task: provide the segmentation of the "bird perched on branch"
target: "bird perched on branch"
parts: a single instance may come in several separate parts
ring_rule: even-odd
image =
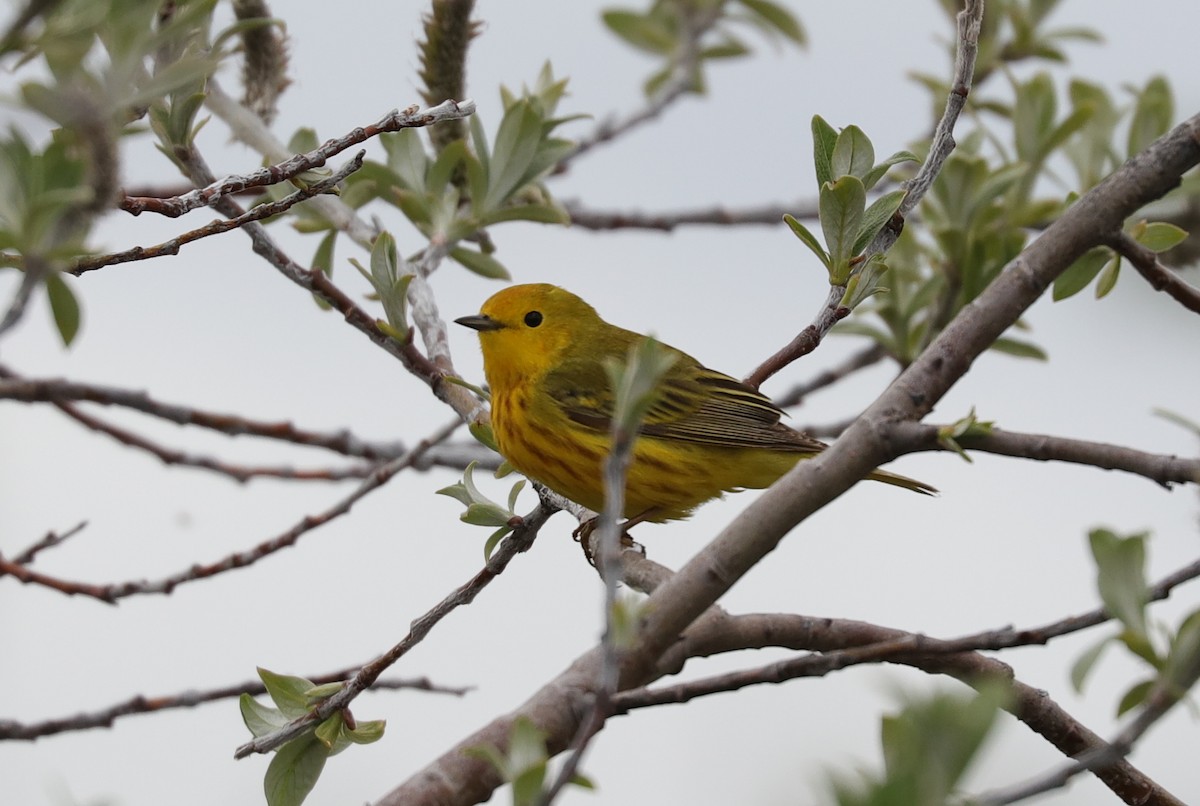
[[[643,336],[605,322],[587,302],[563,289],[546,283],[510,286],[487,299],[478,315],[459,318],[456,322],[479,332],[486,378],[491,391],[491,423],[500,452],[518,471],[591,510],[600,511],[605,501],[601,467],[609,451],[615,395],[605,364],[613,359],[623,362]],[[780,423],[782,411],[766,396],[736,379],[707,368],[684,352],[662,345],[674,360],[660,381],[641,426],[626,477],[624,517],[637,521],[659,522],[688,517],[697,506],[730,491],[769,486],[802,459],[812,457],[828,445]],[[877,469],[866,477],[924,494],[937,492],[929,484]]]

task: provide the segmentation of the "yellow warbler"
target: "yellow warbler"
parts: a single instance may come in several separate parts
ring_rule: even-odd
[[[486,378],[491,390],[491,422],[499,450],[517,470],[591,510],[599,511],[603,504],[602,464],[609,450],[614,394],[605,366],[606,359],[626,360],[630,348],[644,337],[604,321],[588,303],[567,291],[547,283],[506,287],[485,302],[479,315],[458,318],[455,322],[479,331]],[[730,376],[706,368],[691,356],[663,344],[675,359],[660,383],[635,445],[627,476],[624,517],[656,522],[687,517],[695,507],[728,491],[769,486],[799,461],[827,448],[824,443],[779,423],[782,412],[769,398]],[[867,477],[929,495],[937,490],[922,482],[876,469]]]

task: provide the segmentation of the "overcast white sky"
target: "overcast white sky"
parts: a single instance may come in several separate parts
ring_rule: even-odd
[[[458,522],[458,504],[433,492],[457,479],[451,472],[403,475],[340,519],[252,569],[111,607],[0,581],[0,717],[31,721],[101,707],[134,694],[157,695],[244,681],[257,666],[310,675],[367,660],[402,637],[410,621],[478,570],[486,531]],[[943,496],[928,500],[879,485],[860,486],[804,524],[723,600],[732,612],[782,611],[856,618],[948,637],[1009,624],[1033,626],[1097,606],[1085,536],[1091,526],[1152,531],[1150,571],[1156,578],[1196,557],[1198,498],[1189,489],[1167,493],[1136,477],[980,455],[972,466],[948,454],[905,458],[895,469],[938,485]],[[85,328],[71,351],[61,349],[41,303],[0,345],[0,358],[19,372],[149,390],[156,398],[318,429],[349,428],[366,438],[417,441],[452,415],[390,358],[281,278],[235,233],[188,246],[177,258],[111,267],[73,283],[85,306]],[[709,98],[684,100],[659,121],[581,160],[550,189],[595,207],[654,210],[721,204],[731,207],[811,196],[810,116],[862,127],[886,155],[929,128],[930,100],[906,72],[946,73],[949,26],[931,0],[921,3],[793,3],[813,42],[804,53],[761,47],[760,57],[712,69]],[[341,498],[352,486],[228,482],[196,470],[170,470],[40,407],[0,404],[0,552],[14,553],[47,532],[88,520],[85,532],[37,563],[46,573],[95,581],[158,577],[259,542]],[[601,790],[567,795],[562,804],[820,803],[824,769],[879,765],[878,720],[902,688],[929,691],[927,676],[890,668],[866,668],[639,713],[612,721],[583,765]],[[784,228],[605,234],[521,224],[494,229],[499,255],[519,282],[554,281],[584,296],[614,323],[655,334],[718,369],[742,375],[794,334],[824,297],[822,272]],[[389,720],[385,740],[332,759],[309,804],[370,802],[494,715],[513,708],[598,638],[601,588],[569,536],[573,524],[561,515],[474,605],[449,617],[394,672],[476,689],[463,699],[403,692],[362,696],[354,715]],[[1158,406],[1196,417],[1200,386],[1195,347],[1199,321],[1130,274],[1103,303],[1085,293],[1061,305],[1042,300],[1029,314],[1033,338],[1053,356],[1046,365],[988,354],[939,406],[933,420],[956,420],[972,407],[1007,428],[1110,441],[1162,453],[1195,453],[1194,442],[1150,413]],[[0,746],[6,804],[257,804],[266,759],[231,760],[247,733],[231,700],[192,711],[123,719],[113,728]],[[284,140],[301,124],[328,138],[416,101],[414,45],[424,2],[304,3],[277,4],[290,29],[295,79],[275,128]],[[484,28],[471,53],[470,91],[489,130],[499,121],[498,84],[531,83],[545,58],[572,81],[562,113],[630,110],[651,64],[600,29],[598,3],[480,4]],[[1200,108],[1194,45],[1200,10],[1164,0],[1130,3],[1064,2],[1055,23],[1100,28],[1107,44],[1071,46],[1071,72],[1117,89],[1160,72],[1172,79],[1180,118]],[[1043,689],[1102,735],[1134,668],[1113,653],[1081,701],[1069,690],[1068,664],[1101,634],[1097,632],[1003,655],[1025,682]],[[1181,710],[1152,731],[1133,761],[1183,799],[1200,801],[1196,721]],[[196,433],[113,410],[105,415],[171,445],[241,461],[322,464],[320,454]],[[970,779],[975,791],[1021,779],[1058,762],[1056,750],[1007,719],[985,764]],[[654,559],[677,568],[750,501],[750,492],[705,507],[690,522],[638,530]],[[866,406],[891,377],[881,365],[796,411],[796,425],[836,421]],[[211,219],[203,210],[179,222],[113,215],[96,237],[101,249],[153,243]],[[472,313],[499,285],[446,264],[433,281],[446,318]],[[764,388],[776,394],[859,347],[858,339],[833,339]],[[259,163],[212,122],[204,140],[217,173],[249,170]],[[129,182],[177,180],[146,142],[126,164]],[[1103,786],[1086,779],[1041,801],[1063,806],[1110,802]],[[468,379],[482,377],[474,333],[454,330],[454,361]],[[764,652],[688,665],[688,675],[760,664],[783,654]],[[1155,612],[1172,625],[1200,599],[1190,587]],[[273,227],[299,261],[308,260],[316,241]],[[358,294],[348,246],[340,244],[335,279]],[[390,209],[378,209],[409,253],[421,244]],[[8,299],[14,278],[0,275],[0,298]],[[482,479],[498,498],[511,483]]]

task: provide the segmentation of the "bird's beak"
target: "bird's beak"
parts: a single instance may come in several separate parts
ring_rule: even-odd
[[[480,314],[478,315],[465,316],[455,320],[455,323],[483,332],[498,330],[504,328],[503,324],[486,315]]]

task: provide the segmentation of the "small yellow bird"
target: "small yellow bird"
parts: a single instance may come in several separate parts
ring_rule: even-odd
[[[603,321],[590,304],[564,289],[546,283],[506,287],[485,302],[479,315],[461,317],[455,322],[479,331],[486,378],[491,390],[491,423],[500,452],[518,471],[595,512],[603,507],[602,465],[611,445],[610,426],[615,398],[605,366],[607,358],[625,362],[631,347],[644,337]],[[726,492],[770,486],[799,460],[813,456],[828,445],[779,423],[782,412],[769,398],[734,378],[706,368],[691,356],[663,344],[675,359],[658,386],[656,396],[644,419],[627,474],[624,516],[635,521],[660,522],[688,517],[695,507]],[[866,477],[929,495],[937,491],[928,484],[877,469]]]

